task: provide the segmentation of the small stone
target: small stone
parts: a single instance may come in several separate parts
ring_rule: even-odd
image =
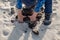
[[[27,33],[27,30],[23,31],[26,33]]]
[[[12,23],[14,23],[14,20],[11,20]]]
[[[14,8],[11,8],[11,15],[15,13]]]
[[[27,30],[27,27],[24,31],[26,34],[28,29]]]
[[[15,19],[18,19],[18,16],[16,16]]]

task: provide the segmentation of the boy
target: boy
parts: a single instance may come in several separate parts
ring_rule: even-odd
[[[38,14],[38,12],[40,12],[43,5],[44,3],[45,5],[45,18],[43,22],[44,25],[48,25],[51,24],[51,20],[52,8],[52,0],[17,0],[17,5],[16,5],[18,13],[18,21],[23,22],[23,18],[26,17],[22,15],[22,9],[21,11],[22,7],[22,3],[25,4],[26,7],[29,8],[33,6],[35,6],[31,9],[33,9],[33,15],[32,16],[28,16],[30,17],[30,21],[36,21],[36,17]],[[36,31],[38,32],[33,32],[37,34],[40,32]]]

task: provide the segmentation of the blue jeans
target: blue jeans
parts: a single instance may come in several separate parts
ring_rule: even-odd
[[[50,15],[52,12],[52,0],[45,0],[45,14],[49,13]]]
[[[52,0],[45,0],[45,18],[46,20],[50,20],[52,12]]]

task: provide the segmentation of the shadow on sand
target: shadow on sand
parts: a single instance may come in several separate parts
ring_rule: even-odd
[[[41,26],[40,24],[39,35],[38,36],[33,34],[32,32],[32,38],[35,40],[43,40],[43,38],[49,26],[46,26],[42,24]]]
[[[42,40],[45,34],[48,27],[48,26],[41,25],[39,31],[40,32],[39,35],[37,35],[33,34],[31,30],[29,29],[27,25],[24,24],[26,23],[22,23],[20,24],[16,22],[14,24],[15,26],[13,30],[8,38],[8,40]],[[27,33],[23,32],[26,30],[27,30]],[[30,34],[31,34],[31,35],[30,36]]]
[[[28,40],[29,35],[30,31],[28,31],[28,28],[26,24],[25,26],[25,23],[18,24],[20,23],[16,22],[14,24],[15,26],[12,31],[9,37],[8,36],[8,40]],[[25,31],[26,30],[29,32],[25,33]]]

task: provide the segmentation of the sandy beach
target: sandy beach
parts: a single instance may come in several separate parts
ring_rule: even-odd
[[[15,11],[15,15],[11,15],[10,11],[11,13],[11,10],[12,6],[13,7],[16,12],[16,10],[15,6],[16,4],[16,0],[0,0],[0,40],[60,40],[60,0],[53,0],[53,13],[52,20],[52,24],[48,26],[46,26],[42,24],[40,25],[39,30],[39,35],[38,36],[33,34],[31,29],[29,29],[27,24],[25,23],[19,23],[17,22],[11,23],[12,18],[14,21],[15,17],[16,13],[17,14]],[[24,30],[27,30],[27,33],[25,33],[26,31]]]

